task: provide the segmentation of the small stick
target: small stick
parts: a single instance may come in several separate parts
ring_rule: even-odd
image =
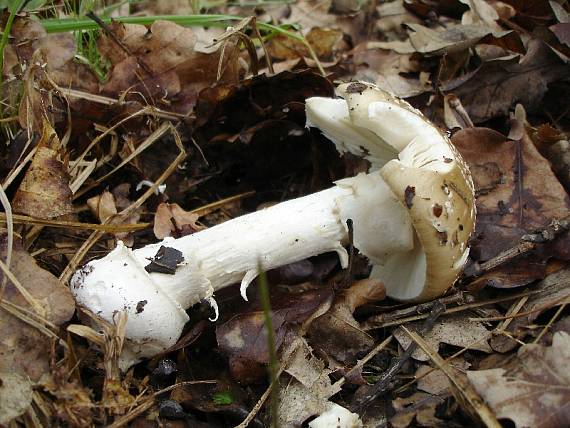
[[[513,247],[506,250],[500,253],[496,256],[485,262],[471,268],[472,272],[465,275],[469,278],[474,278],[480,276],[485,273],[509,262],[538,248],[539,244],[544,244],[552,241],[566,231],[570,230],[570,216],[560,220],[552,220],[549,225],[530,234],[526,234],[521,237],[519,243]]]
[[[488,407],[470,382],[456,376],[450,368],[447,362],[436,352],[435,352],[423,338],[423,334],[419,334],[402,326],[402,328],[413,341],[415,345],[420,347],[449,379],[451,385],[462,395],[473,410],[487,427],[494,428],[501,428],[502,425],[498,422],[496,417],[492,410]],[[413,346],[411,344],[409,348]]]
[[[417,347],[417,343],[412,342],[401,356],[393,360],[391,365],[382,375],[380,379],[374,385],[362,387],[355,395],[351,404],[351,411],[358,413],[362,409],[370,404],[371,402],[391,389],[394,378],[400,371],[405,363],[411,356]],[[445,306],[441,301],[437,301],[428,317],[424,322],[420,330],[422,336],[428,333],[433,327],[436,321],[445,310]]]
[[[400,325],[404,324],[408,322],[416,321],[428,318],[429,314],[425,314],[413,315],[401,318],[389,316],[392,314],[386,314],[386,319],[384,319],[384,315],[378,316],[380,318],[372,317],[362,325],[363,330],[366,331]],[[485,300],[485,301],[469,303],[448,309],[444,311],[443,315],[447,315],[464,311],[470,309],[513,300],[515,299],[528,297],[528,296],[544,292],[543,290],[539,290],[535,291],[528,291],[514,295]],[[444,299],[440,299],[441,303],[445,303]]]
[[[567,305],[567,303],[563,303],[558,309],[541,331],[532,343],[534,343],[534,344],[538,343],[545,333],[550,329],[552,325],[558,318]]]
[[[393,340],[393,335],[389,335],[385,340],[380,343],[369,352],[364,358],[360,360],[340,379],[333,385],[333,389],[339,388],[345,383],[347,378],[355,371],[361,368],[371,359],[387,346]]]
[[[429,314],[435,305],[437,301],[431,301],[423,303],[381,314],[369,318],[368,323],[380,324],[387,323],[410,316],[426,314]],[[448,305],[455,304],[461,305],[463,304],[474,303],[474,297],[462,291],[455,293],[455,294],[437,299],[447,307]]]

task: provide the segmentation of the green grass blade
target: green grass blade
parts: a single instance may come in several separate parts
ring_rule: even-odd
[[[258,267],[258,280],[260,297],[260,301],[262,306],[267,336],[267,343],[269,354],[269,372],[270,382],[273,386],[270,395],[270,403],[271,425],[273,427],[277,427],[278,392],[279,393],[277,374],[278,374],[279,366],[275,345],[274,332],[272,322],[270,300],[267,277],[260,264]]]

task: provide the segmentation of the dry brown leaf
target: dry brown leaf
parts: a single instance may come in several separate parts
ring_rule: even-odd
[[[420,24],[422,21],[416,14],[412,13],[406,8],[403,0],[397,0],[395,1],[382,3],[375,7],[378,15],[378,19],[375,22],[376,29],[388,40],[402,40],[407,38],[407,33],[405,28],[405,24],[412,23]]]
[[[109,218],[117,213],[117,208],[115,204],[115,199],[112,193],[107,190],[105,190],[101,195],[97,195],[88,199],[87,204],[93,215],[98,218],[101,223],[106,222]]]
[[[11,421],[25,412],[32,403],[33,393],[33,383],[27,376],[9,371],[0,370],[0,424],[7,425]]]
[[[437,395],[441,395],[450,393],[450,386],[451,386],[448,376],[440,369],[436,369],[426,365],[421,365],[415,373],[415,377],[418,379],[417,384],[418,389],[427,393]],[[450,360],[449,365],[456,373],[466,371],[471,365],[461,357]]]
[[[568,369],[568,362],[570,358],[570,336],[562,331],[554,334],[552,346],[548,347],[530,344],[524,346],[519,349],[517,356],[507,367],[478,371],[468,371],[466,375],[477,391],[494,411],[498,418],[506,418],[512,420],[518,428],[527,427],[539,427],[544,428],[570,426],[570,377]]]
[[[484,0],[458,0],[468,6],[470,10],[464,13],[462,17],[462,24],[471,23],[475,23],[480,20],[486,23],[487,25],[492,26],[496,25],[496,21],[499,19],[499,15],[493,6]]]
[[[230,357],[230,363],[232,374],[235,378],[244,381],[253,379],[257,375],[265,376],[265,368],[258,364],[267,364],[269,355],[263,311],[259,310],[259,303],[253,302],[248,305],[247,312],[235,315],[228,321],[216,327],[216,335],[220,350]],[[301,324],[316,312],[328,309],[332,301],[332,291],[328,289],[323,289],[297,294],[283,294],[272,288],[272,319],[275,341],[275,348],[279,349],[284,342],[287,335],[295,325]]]
[[[279,417],[279,426],[287,427],[300,426],[307,418],[325,411],[330,397],[339,392],[341,386],[334,386],[329,377],[331,371],[325,368],[325,363],[313,355],[311,349],[304,340],[299,338],[292,342],[290,349],[291,355],[285,354],[284,359],[288,361],[285,371],[294,378],[286,381],[286,387],[280,389],[278,417]]]
[[[88,199],[87,204],[93,215],[102,223],[107,223],[111,217],[130,206],[132,202],[128,198],[130,184],[127,183],[116,186],[110,193],[107,189],[101,194]],[[138,208],[131,213],[128,217],[122,219],[120,222],[116,219],[110,219],[111,224],[136,224],[140,219],[142,208]],[[117,240],[122,240],[125,245],[132,246],[134,242],[133,234],[129,232],[114,233]]]
[[[364,42],[353,49],[350,53],[353,57],[353,63],[357,67],[354,77],[356,79],[370,81],[375,83],[382,88],[400,97],[405,98],[421,94],[432,89],[429,85],[419,79],[407,77],[410,73],[416,73],[420,71],[417,62],[411,60],[411,55],[407,54],[399,54],[392,50],[377,49],[369,48],[369,42]]]
[[[570,200],[564,189],[553,173],[548,161],[541,156],[526,133],[520,141],[510,141],[496,131],[484,128],[473,128],[460,131],[454,135],[452,140],[470,166],[477,192],[477,223],[470,256],[476,260],[485,261],[516,245],[523,234],[530,233],[547,225],[554,219],[561,219],[567,216],[570,209]],[[541,277],[540,260],[534,260],[540,264],[533,266],[528,264],[517,267],[516,275],[511,278],[506,274],[495,281],[495,286],[510,286],[523,285],[537,278]]]
[[[334,60],[335,54],[342,48],[343,34],[340,30],[315,27],[306,35],[306,40],[313,49],[318,58],[330,61]],[[306,58],[311,56],[307,46],[299,41],[285,35],[279,35],[270,40],[267,47],[272,57],[282,60],[287,60],[305,57]]]
[[[533,290],[539,293],[530,296],[528,300],[522,307],[518,313],[528,315],[522,316],[512,319],[507,329],[511,336],[519,340],[523,340],[530,332],[527,326],[531,325],[543,312],[551,308],[565,304],[570,303],[570,269],[563,269],[550,275],[533,287]],[[510,351],[516,347],[519,342],[506,335],[496,335],[491,340],[491,346],[495,351],[504,353]]]
[[[33,54],[38,49],[42,51],[50,77],[60,86],[79,88],[93,92],[97,92],[98,84],[96,76],[90,71],[89,66],[76,63],[74,59],[76,48],[74,36],[70,33],[64,33],[48,34],[40,22],[22,17],[16,19],[12,28],[12,34],[14,38],[14,46],[18,54],[18,58],[24,63],[31,64]]]
[[[0,312],[0,378],[2,382],[0,389],[1,403],[7,406],[0,405],[0,424],[24,412],[31,401],[32,386],[36,384],[44,374],[48,373],[50,355],[49,350],[53,337],[31,326],[2,308]],[[73,314],[75,309],[73,298],[68,288],[60,283],[55,276],[37,265],[34,259],[16,243],[12,256],[11,271],[43,310],[45,320],[57,326],[69,320]],[[23,296],[9,281],[2,298],[5,302],[33,311]],[[6,249],[6,236],[3,235],[1,257],[5,259]],[[10,401],[15,398],[22,401],[16,404]],[[11,397],[4,401],[7,393]],[[0,273],[0,279],[5,276]]]
[[[67,164],[62,158],[62,149],[59,138],[48,121],[44,120],[41,138],[37,146],[37,150],[27,171],[12,201],[12,207],[15,212],[35,217],[47,219],[64,216],[73,212],[73,207],[71,201],[72,193],[69,187],[69,176],[67,170]]]
[[[79,89],[92,93],[98,93],[98,79],[87,65],[78,63],[74,60],[76,49],[74,35],[70,33],[48,34],[40,22],[24,17],[15,19],[11,34],[14,36],[13,46],[21,63],[28,69],[34,65],[45,66],[45,71],[53,82],[61,87]],[[39,61],[33,58],[42,58]],[[41,54],[37,55],[39,50]]]
[[[498,116],[505,116],[516,103],[521,103],[529,110],[538,109],[542,98],[546,92],[550,83],[562,79],[568,75],[569,69],[551,49],[541,42],[533,39],[529,42],[526,55],[517,61],[513,58],[504,58],[486,62],[473,72],[469,74],[447,82],[443,86],[443,91],[448,92],[452,91],[461,101],[474,123],[479,123]]]
[[[432,349],[437,350],[440,343],[444,343],[455,346],[490,353],[492,350],[487,341],[491,338],[491,332],[484,327],[482,323],[474,321],[470,321],[467,313],[445,317],[437,321],[431,331],[423,336]],[[394,331],[394,336],[405,350],[412,343],[412,339],[400,327]],[[427,361],[431,358],[420,348],[418,348],[411,354],[414,359],[422,361]],[[407,324],[406,327],[416,331],[421,327],[421,322]]]
[[[203,229],[197,222],[199,218],[197,214],[183,210],[178,204],[160,203],[155,214],[153,231],[157,239],[163,239],[166,237],[174,237],[176,238],[188,235]]]
[[[444,402],[444,399],[438,396],[421,392],[417,392],[410,396],[405,398],[397,398],[392,401],[396,414],[390,418],[390,426],[397,428],[405,428],[411,425],[414,419],[419,427],[431,427],[440,425],[445,422],[436,417],[436,407]]]
[[[562,139],[550,145],[542,152],[547,159],[552,163],[552,167],[558,178],[564,186],[567,191],[570,191],[570,143],[567,139]]]
[[[306,32],[315,27],[326,28],[332,28],[336,27],[337,17],[329,12],[332,5],[332,0],[319,1],[313,0],[302,0],[290,6],[291,12],[289,16],[283,20],[283,23],[290,23],[299,26]]]
[[[112,67],[107,80],[102,88],[102,93],[117,96],[128,90],[136,99],[140,100],[140,94],[148,102],[163,104],[171,110],[187,113],[193,108],[199,91],[217,81],[218,71],[221,72],[221,82],[237,83],[239,70],[238,51],[233,43],[228,42],[223,50],[219,49],[215,52],[207,54],[195,51],[197,39],[193,30],[168,21],[154,21],[148,29],[141,25],[113,24],[111,28],[115,36],[126,49],[120,49],[114,39],[108,36],[102,37],[99,42],[99,51],[111,61]]]
[[[386,293],[384,285],[379,280],[365,279],[356,282],[349,288],[336,297],[333,305],[328,312],[313,320],[308,330],[307,337],[312,347],[327,355],[331,364],[334,360],[335,365],[346,366],[352,366],[357,362],[357,358],[372,348],[375,342],[374,338],[364,331],[352,315],[355,309],[363,304],[383,300]]]
[[[503,41],[504,45],[519,53],[523,52],[523,46],[517,34],[511,31],[495,31],[494,29],[482,24],[460,25],[452,26],[440,31],[433,30],[420,24],[410,23],[406,25],[414,31],[409,34],[409,39],[405,41],[379,42],[370,42],[368,47],[394,50],[401,54],[410,54],[415,52],[432,55],[455,54],[470,48],[483,41],[488,42]]]

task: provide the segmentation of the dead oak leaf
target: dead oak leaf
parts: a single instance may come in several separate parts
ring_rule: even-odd
[[[567,366],[570,356],[570,335],[563,332],[558,332],[554,335],[552,346],[548,347],[532,344],[525,345],[519,349],[517,356],[507,367],[480,371],[468,371],[466,375],[477,391],[493,410],[498,418],[506,418],[512,420],[517,428],[528,427],[538,427],[545,428],[566,426],[570,425],[570,373]]]
[[[400,54],[392,50],[378,49],[369,46],[372,42],[366,41],[356,46],[350,52],[356,69],[355,74],[355,80],[364,80],[373,82],[380,87],[400,97],[405,98],[415,96],[431,90],[430,85],[426,82],[420,79],[406,77],[412,73],[416,73],[420,71],[418,64],[412,60],[411,54]]]
[[[469,165],[473,176],[477,198],[477,221],[475,237],[472,247],[471,256],[477,260],[488,260],[517,243],[522,235],[546,226],[554,219],[561,219],[567,216],[570,209],[570,200],[564,189],[555,176],[548,161],[542,157],[526,133],[520,141],[511,141],[498,132],[485,128],[471,128],[459,131],[453,136],[452,141]]]
[[[417,388],[421,391],[436,395],[445,395],[450,393],[451,384],[449,379],[445,373],[440,369],[433,368],[427,365],[421,365],[418,369],[415,374],[417,381]],[[462,357],[457,357],[450,361],[449,362],[449,368],[457,375],[462,375],[463,372],[469,368],[471,364]]]
[[[287,361],[285,372],[293,378],[286,381],[285,387],[279,389],[279,405],[278,410],[279,426],[300,426],[308,417],[324,412],[329,404],[329,398],[340,391],[340,386],[332,384],[330,377],[331,370],[327,369],[324,362],[312,354],[312,350],[302,338],[294,339],[284,354],[283,359]]]
[[[322,59],[333,60],[335,55],[342,48],[343,33],[338,30],[316,27],[311,29],[305,37],[307,42],[311,47],[318,58]],[[272,57],[287,60],[311,56],[307,46],[303,43],[290,37],[283,35],[279,35],[271,39],[268,45],[268,50]]]
[[[40,22],[24,17],[17,17],[12,28],[13,42],[12,46],[20,63],[30,67],[34,61],[33,56],[40,49],[46,67],[46,71],[54,82],[59,86],[85,90],[90,93],[96,93],[98,89],[98,79],[86,64],[80,64],[74,60],[77,50],[74,35],[69,33],[48,34]]]
[[[0,424],[7,426],[10,421],[24,413],[32,403],[33,393],[33,384],[27,377],[20,374],[7,371],[0,370]]]

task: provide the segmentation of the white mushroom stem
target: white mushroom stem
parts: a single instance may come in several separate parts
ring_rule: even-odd
[[[380,260],[383,255],[410,250],[413,245],[413,228],[405,210],[377,172],[342,180],[335,187],[304,197],[288,201],[235,219],[179,239],[168,239],[133,251],[121,244],[104,258],[92,261],[74,275],[71,284],[77,302],[104,319],[111,320],[116,310],[125,310],[129,315],[126,330],[128,362],[153,355],[173,345],[178,338],[188,318],[184,310],[202,300],[211,298],[218,289],[241,281],[241,293],[246,299],[246,286],[257,276],[259,267],[267,270],[330,251],[336,251],[344,268],[349,259],[344,246],[348,238],[347,219],[354,221],[354,243],[359,248],[370,248],[370,256]],[[175,248],[182,253],[184,260],[176,269],[175,274],[149,273],[144,270],[161,246]]]
[[[259,267],[268,270],[329,251],[336,251],[344,268],[347,264],[347,254],[344,247],[348,239],[347,219],[352,219],[354,226],[353,244],[373,264],[372,275],[384,282],[389,296],[403,300],[426,300],[443,294],[459,276],[468,254],[467,242],[474,227],[475,218],[473,188],[468,169],[445,135],[408,104],[372,85],[359,82],[340,86],[338,90],[343,99],[315,98],[307,100],[307,124],[318,128],[335,143],[340,152],[348,151],[370,160],[372,172],[339,181],[335,187],[243,216],[177,240],[171,239],[133,251],[120,244],[104,258],[90,262],[73,276],[71,283],[77,302],[107,321],[112,321],[116,311],[127,311],[126,342],[122,364],[124,368],[144,357],[153,356],[175,344],[188,318],[185,310],[200,300],[208,300],[217,311],[213,296],[216,290],[241,281],[241,292],[245,299],[247,285],[256,277]],[[145,268],[157,254],[161,246],[177,250],[180,261],[169,267],[170,274],[146,272]]]

